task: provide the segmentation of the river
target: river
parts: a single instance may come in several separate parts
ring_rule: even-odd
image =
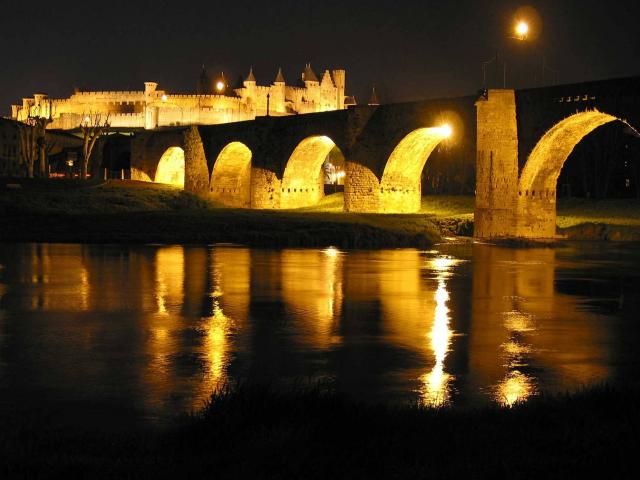
[[[320,384],[361,401],[438,405],[475,406],[491,403],[509,405],[545,393],[568,392],[603,383],[621,385],[640,381],[640,298],[640,249],[637,245],[604,243],[567,244],[559,248],[511,248],[467,243],[440,245],[431,250],[340,251],[334,248],[266,250],[226,245],[206,246],[7,244],[0,246],[0,406],[6,410],[51,407],[64,414],[82,411],[112,419],[151,422],[200,408],[215,388],[240,381],[268,383],[275,387]]]

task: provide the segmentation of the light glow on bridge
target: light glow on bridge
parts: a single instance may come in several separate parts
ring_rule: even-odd
[[[308,137],[300,142],[293,151],[287,163],[283,176],[281,191],[281,208],[299,208],[314,205],[320,201],[324,195],[322,166],[329,154],[336,146],[333,140],[327,136],[322,135]]]
[[[229,206],[249,208],[251,201],[251,172],[252,152],[246,145],[240,142],[231,142],[224,147],[216,159],[214,165],[210,182],[210,188],[212,199]]]
[[[384,170],[380,187],[381,200],[380,213],[411,213],[416,212],[420,209],[421,195],[421,173],[428,159],[437,146],[452,135],[453,130],[449,122],[437,127],[422,128],[415,130],[404,137],[397,145],[389,157]]]
[[[156,183],[160,183],[169,184],[177,187],[184,188],[185,174],[185,160],[183,148],[178,147],[170,147],[165,152],[161,158],[156,171],[155,180]]]

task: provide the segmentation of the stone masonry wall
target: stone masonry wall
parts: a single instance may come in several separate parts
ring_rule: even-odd
[[[514,90],[489,90],[486,96],[477,101],[477,149],[476,172],[476,192],[474,234],[478,238],[504,237],[514,235],[516,230],[516,211],[518,188],[518,135],[516,119],[515,94]]]
[[[209,174],[203,144],[197,127],[193,126],[184,132],[183,146],[185,159],[185,190],[200,196],[206,196],[209,192]]]

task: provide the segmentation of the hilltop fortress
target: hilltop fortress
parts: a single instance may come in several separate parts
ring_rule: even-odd
[[[258,86],[252,69],[243,82],[235,88],[230,88],[223,76],[212,85],[203,69],[197,94],[172,94],[158,88],[158,84],[154,82],[145,82],[143,91],[77,91],[67,99],[51,99],[44,93],[35,93],[32,98],[23,98],[22,105],[12,105],[12,119],[25,122],[30,116],[50,117],[52,121],[47,128],[69,130],[77,129],[86,117],[99,115],[104,119],[108,115],[110,125],[115,128],[136,128],[153,129],[160,127],[196,124],[209,125],[249,120],[266,115],[279,116],[345,109],[345,70],[326,70],[320,80],[308,63],[296,85],[286,85],[281,68],[270,86]]]

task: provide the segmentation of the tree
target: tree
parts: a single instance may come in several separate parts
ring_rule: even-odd
[[[81,178],[86,180],[87,176],[88,168],[95,144],[102,135],[107,131],[110,126],[109,121],[109,115],[107,114],[103,122],[101,114],[96,114],[92,115],[91,113],[83,117],[83,122],[79,125],[83,135],[83,141]]]
[[[52,121],[52,110],[51,101],[48,104],[48,116],[40,115],[40,107],[30,110],[26,119],[18,128],[21,150],[21,158],[27,169],[27,176],[31,179],[34,175],[34,170],[36,159],[38,159],[38,176],[42,178],[47,178],[46,159],[47,155],[46,128]]]
[[[18,131],[20,143],[20,154],[22,162],[26,167],[28,177],[33,179],[34,173],[34,168],[35,162],[38,157],[37,132],[35,127],[26,122],[18,126]]]

